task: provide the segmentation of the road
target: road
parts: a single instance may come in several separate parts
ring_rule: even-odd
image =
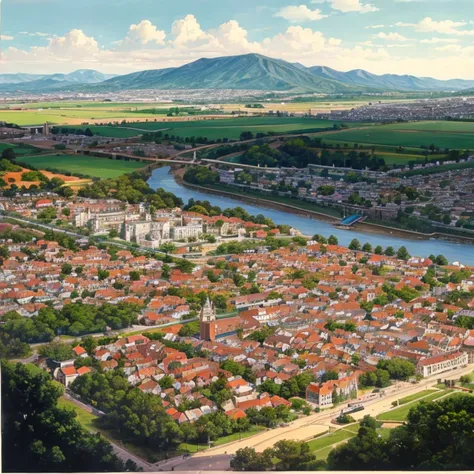
[[[218,457],[235,453],[239,448],[252,447],[261,452],[281,439],[308,440],[328,430],[332,420],[340,411],[342,406],[336,408],[326,410],[322,413],[312,415],[296,420],[288,426],[262,432],[252,437],[214,448],[196,454],[184,463],[190,469],[192,469],[194,459],[197,466],[201,463],[198,459],[202,457]],[[351,414],[356,420],[362,419],[365,415],[376,416],[393,408],[391,403],[403,397],[417,393],[433,386],[439,378],[453,378],[470,373],[474,370],[474,365],[469,366],[424,379],[416,385],[405,383],[400,383],[390,388],[391,392],[384,397],[368,403],[365,410]]]

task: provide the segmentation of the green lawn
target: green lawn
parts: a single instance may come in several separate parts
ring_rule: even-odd
[[[437,393],[437,391],[432,389],[428,389],[409,396],[401,399],[399,401],[399,405],[401,405],[412,402],[418,399],[429,395],[435,393]]]
[[[340,142],[353,143],[372,145],[384,145],[420,148],[421,146],[428,147],[433,144],[442,149],[446,148],[455,149],[472,149],[474,146],[474,123],[468,122],[452,122],[441,121],[437,122],[423,122],[403,124],[392,124],[379,126],[357,130],[347,130],[336,133],[328,134],[327,137],[329,142],[335,140]]]
[[[216,440],[212,444],[212,446],[219,446],[235,441],[239,441],[240,437],[239,433],[234,433],[234,434],[222,437]],[[193,453],[198,452],[198,445],[193,443],[183,443],[178,446],[178,451]],[[262,426],[253,426],[247,431],[242,433],[241,436],[242,439],[247,438],[254,435],[266,430],[266,428]],[[206,444],[199,444],[199,451],[202,451],[208,448]]]
[[[310,441],[308,441],[311,451],[318,451],[324,448],[326,448],[338,443],[339,443],[352,437],[357,433],[350,430],[343,429],[339,429],[334,432],[327,435],[320,436]]]
[[[132,172],[136,170],[145,167],[143,163],[133,161],[115,160],[99,157],[80,155],[42,155],[40,156],[28,156],[19,158],[17,161],[21,164],[31,165],[37,169],[55,169],[64,172],[69,172],[74,175],[75,174],[85,175],[104,179],[107,178],[115,178],[123,174]]]
[[[65,408],[69,408],[74,410],[77,415],[77,419],[83,426],[89,430],[94,432],[98,431],[98,430],[94,423],[98,417],[88,412],[84,409],[75,404],[71,401],[61,397],[58,401],[58,406]]]
[[[437,391],[437,392],[427,396],[423,400],[411,402],[389,411],[381,414],[376,418],[380,421],[405,421],[411,408],[415,407],[419,403],[424,402],[428,402],[436,400],[452,392],[452,390],[445,390],[443,391]]]

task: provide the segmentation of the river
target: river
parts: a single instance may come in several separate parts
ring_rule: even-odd
[[[268,208],[264,206],[258,207],[236,199],[203,192],[184,187],[176,182],[168,167],[154,169],[147,183],[154,189],[161,188],[178,196],[186,203],[192,198],[196,200],[207,200],[213,205],[221,207],[222,209],[240,206],[253,215],[262,214],[271,219],[277,224],[288,224],[306,235],[320,234],[327,237],[332,234],[337,237],[341,245],[347,246],[353,238],[357,238],[361,243],[370,242],[373,247],[380,245],[384,248],[390,246],[397,248],[405,246],[412,255],[426,257],[431,254],[436,255],[442,254],[448,259],[450,263],[458,261],[466,265],[474,265],[474,246],[470,245],[436,239],[424,240],[409,239],[354,230],[348,231],[336,228],[331,224],[320,220],[303,217],[287,212]]]

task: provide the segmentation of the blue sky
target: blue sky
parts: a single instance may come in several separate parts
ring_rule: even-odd
[[[2,4],[2,56],[0,72],[70,72],[79,68],[93,68],[108,73],[125,73],[144,69],[177,66],[199,58],[255,52],[307,65],[324,65],[341,70],[363,68],[375,73],[393,73],[446,78],[458,77],[474,79],[474,0],[241,0],[232,2],[223,0],[1,0]]]

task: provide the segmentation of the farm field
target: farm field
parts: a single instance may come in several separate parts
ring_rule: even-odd
[[[234,140],[239,139],[242,131],[249,131],[255,134],[261,132],[265,133],[270,132],[277,134],[284,134],[290,132],[296,132],[307,133],[333,127],[337,122],[331,121],[300,118],[258,117],[248,118],[230,118],[199,120],[186,120],[176,121],[168,120],[131,123],[110,127],[99,127],[93,126],[89,127],[93,132],[102,136],[121,137],[125,138],[146,132],[144,131],[154,132],[158,131],[183,138],[190,137],[206,137],[210,140],[227,138]],[[352,124],[356,127],[361,124]]]
[[[111,160],[99,157],[80,155],[42,155],[38,156],[33,156],[21,157],[20,163],[31,166],[37,169],[42,169],[53,168],[63,172],[68,172],[75,174],[85,175],[104,179],[109,178],[115,178],[123,174],[131,172],[144,167],[143,163],[133,161],[115,160]]]
[[[20,126],[39,125],[49,122],[51,124],[59,124],[80,125],[85,122],[106,121],[120,121],[124,119],[131,120],[141,120],[149,118],[153,118],[157,115],[137,112],[105,110],[98,108],[88,110],[83,108],[75,108],[71,109],[60,109],[13,111],[1,111],[1,116],[3,120],[9,123],[14,123]]]
[[[341,143],[358,143],[358,144],[399,146],[413,148],[420,150],[421,146],[428,147],[432,144],[441,149],[459,149],[461,150],[474,148],[474,123],[466,122],[454,122],[441,121],[437,122],[423,122],[403,124],[394,124],[377,126],[370,129],[346,130],[326,135],[329,143],[335,141]],[[409,152],[412,150],[405,150]]]
[[[448,121],[422,121],[418,122],[414,122],[394,124],[387,125],[393,130],[406,130],[429,131],[447,132],[464,133],[474,133],[474,122]]]

